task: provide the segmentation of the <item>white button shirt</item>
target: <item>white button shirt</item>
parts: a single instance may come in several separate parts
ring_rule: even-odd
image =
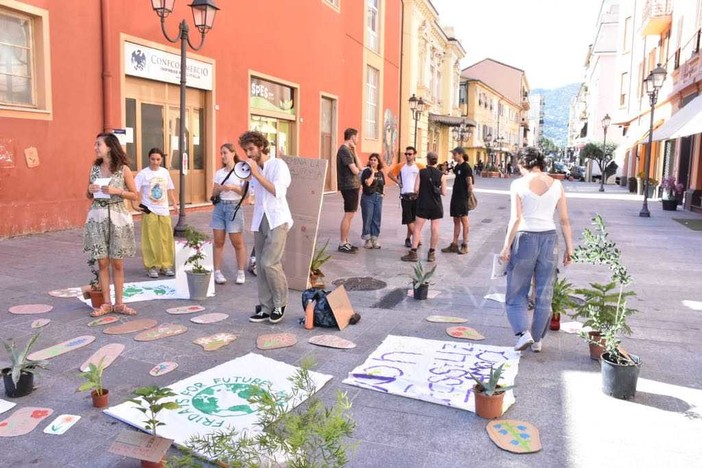
[[[264,215],[266,216],[271,230],[286,223],[288,224],[288,229],[292,227],[293,221],[291,213],[286,199],[287,189],[291,182],[291,175],[288,166],[283,160],[270,156],[261,171],[264,178],[271,182],[275,187],[275,195],[266,190],[254,177],[251,182],[255,200],[251,226],[251,231],[256,232],[258,231]]]

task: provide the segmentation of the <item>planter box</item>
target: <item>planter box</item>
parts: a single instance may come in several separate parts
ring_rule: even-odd
[[[554,179],[560,180],[564,180],[565,178],[565,174],[555,173],[549,173],[549,176],[553,178]]]

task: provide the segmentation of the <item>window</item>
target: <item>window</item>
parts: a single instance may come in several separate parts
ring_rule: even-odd
[[[366,113],[365,117],[366,125],[365,133],[367,138],[376,139],[378,138],[378,119],[379,97],[378,89],[379,87],[379,71],[369,65],[367,68],[366,95]]]
[[[332,7],[338,11],[340,7],[340,0],[323,0],[323,2]]]
[[[380,0],[368,0],[367,13],[368,47],[375,52],[379,52],[379,4]]]
[[[630,34],[631,36],[632,31],[631,27],[632,17],[627,17],[624,22],[623,43],[623,52],[630,52],[631,40]]]
[[[50,64],[48,50],[48,13],[44,10],[15,2],[9,2],[13,5],[17,5],[17,10],[0,6],[0,117],[17,117],[50,118],[40,112],[50,111]]]
[[[620,96],[619,103],[620,107],[626,106],[627,102],[627,96],[629,85],[629,76],[628,72],[621,73],[620,82]]]

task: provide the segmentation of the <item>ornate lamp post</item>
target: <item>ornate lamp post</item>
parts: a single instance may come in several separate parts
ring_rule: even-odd
[[[176,236],[183,236],[186,228],[185,219],[185,187],[184,156],[186,152],[185,143],[185,123],[186,115],[185,110],[187,71],[186,62],[186,52],[188,46],[196,52],[203,46],[206,33],[212,28],[216,13],[219,9],[213,0],[195,0],[188,6],[191,8],[195,27],[200,31],[200,40],[196,47],[190,40],[188,23],[183,19],[180,23],[178,33],[173,39],[165,30],[165,18],[173,11],[175,0],[151,0],[152,7],[160,19],[162,32],[165,38],[172,43],[180,42],[181,49],[180,60],[180,104],[179,127],[179,154],[180,160],[179,183],[179,218],[174,230]]]
[[[607,161],[607,149],[606,144],[607,130],[611,122],[611,118],[607,113],[601,122],[604,134],[603,143],[603,151],[604,153],[602,163],[603,161],[603,166]],[[604,192],[604,185],[605,171],[606,167],[601,167],[601,182],[599,190],[600,192]]]
[[[453,127],[452,131],[454,139],[460,142],[460,146],[463,147],[463,143],[465,139],[469,139],[472,135],[472,129],[467,126],[466,120],[464,117],[458,127]]]
[[[417,130],[418,122],[423,112],[425,107],[425,103],[422,98],[417,98],[414,93],[409,99],[409,104],[412,115],[414,122],[414,141],[413,146],[417,149]]]
[[[484,145],[487,151],[488,155],[488,166],[494,166],[492,152],[493,142],[493,138],[491,133],[490,133],[484,137]]]
[[[650,102],[650,120],[648,146],[645,164],[645,171],[644,194],[643,205],[639,215],[641,217],[650,217],[647,201],[649,189],[650,170],[651,158],[652,154],[654,113],[655,105],[657,101],[658,93],[666,77],[666,70],[659,64],[652,70],[644,81]]]

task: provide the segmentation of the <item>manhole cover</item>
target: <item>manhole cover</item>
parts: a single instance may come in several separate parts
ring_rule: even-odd
[[[369,277],[353,277],[349,278],[342,278],[335,280],[332,284],[337,287],[343,284],[347,291],[370,291],[382,289],[386,287],[388,283]]]

